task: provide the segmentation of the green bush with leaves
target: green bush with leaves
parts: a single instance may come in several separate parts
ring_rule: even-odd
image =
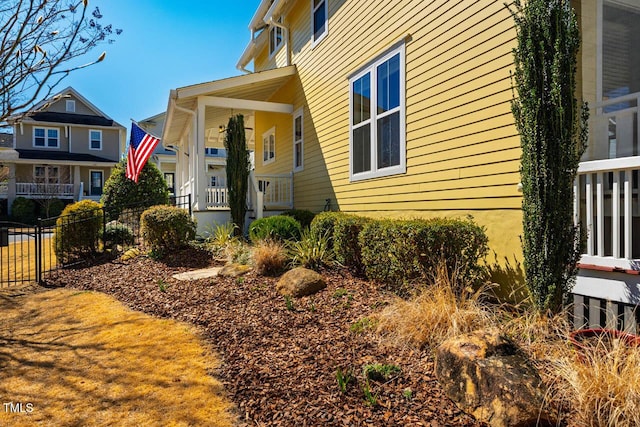
[[[11,216],[17,221],[23,223],[30,224],[34,224],[36,220],[36,205],[33,200],[22,197],[16,197],[13,202],[11,206]]]
[[[316,214],[308,210],[294,209],[286,210],[281,214],[283,215],[292,217],[298,221],[303,229],[308,229]]]
[[[169,193],[166,182],[163,175],[157,167],[151,162],[147,162],[141,172],[137,183],[125,177],[126,169],[126,159],[118,163],[105,183],[101,202],[104,206],[108,219],[117,219],[124,208],[137,206],[145,208],[155,205],[166,204],[169,202]]]
[[[364,268],[362,263],[361,248],[359,241],[359,235],[363,227],[372,219],[355,215],[341,214],[336,217],[333,228],[333,248],[335,256],[337,262],[351,269],[358,274],[363,274]]]
[[[61,215],[56,221],[54,236],[54,251],[59,262],[66,264],[77,261],[87,256],[91,256],[97,252],[100,246],[100,235],[103,230],[104,213],[102,207],[99,203],[89,200],[82,200],[82,201],[68,205],[63,211]]]
[[[299,241],[291,242],[289,246],[289,252],[292,259],[292,264],[301,266],[315,270],[331,265],[335,259],[330,244],[331,240],[329,236],[325,235],[318,236],[317,234],[313,234],[309,229],[303,230]]]
[[[131,228],[125,224],[117,221],[113,221],[105,225],[103,237],[104,244],[108,247],[114,247],[115,245],[130,246],[134,244],[135,240],[134,234]]]
[[[332,251],[333,249],[333,245],[334,227],[337,220],[346,214],[339,212],[321,212],[316,215],[312,221],[310,227],[310,231],[317,239],[321,236],[327,236],[329,239],[329,246]]]
[[[437,267],[444,262],[449,276],[457,278],[462,287],[478,284],[485,279],[485,269],[477,263],[488,252],[488,239],[483,229],[471,220],[437,218],[424,220],[420,219],[408,220],[372,220],[365,224],[359,236],[365,273],[368,278],[388,285],[394,290],[402,294],[407,290],[404,286],[417,281],[428,281],[436,276]]]
[[[252,222],[249,227],[249,236],[251,241],[255,243],[261,240],[269,239],[282,241],[295,240],[299,240],[301,236],[301,228],[300,223],[290,216],[280,215],[275,215],[277,216],[266,217],[258,219]]]
[[[141,234],[146,245],[154,252],[158,254],[163,254],[167,251],[180,248],[185,246],[195,238],[196,230],[196,222],[192,219],[187,210],[172,206],[161,205],[151,207],[143,212],[141,219]]]

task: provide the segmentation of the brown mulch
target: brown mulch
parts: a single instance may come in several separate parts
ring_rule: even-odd
[[[221,356],[222,366],[213,374],[222,381],[229,396],[236,405],[240,425],[299,426],[481,426],[460,411],[445,395],[433,375],[434,360],[426,350],[388,348],[370,331],[358,333],[349,330],[353,323],[371,314],[392,299],[369,282],[356,278],[344,271],[323,272],[328,287],[316,295],[293,300],[293,311],[275,290],[276,279],[258,276],[252,273],[240,278],[217,278],[182,282],[171,278],[176,273],[216,265],[207,252],[190,249],[175,253],[160,262],[141,256],[125,262],[115,261],[80,269],[64,270],[49,280],[48,285],[101,291],[112,295],[132,308],[151,314],[189,322],[199,327],[214,350]],[[371,363],[395,364],[401,368],[401,373],[385,382],[370,382],[371,390],[376,397],[376,405],[366,403],[363,390],[362,366]],[[353,370],[356,380],[349,384],[345,393],[340,391],[336,377],[336,369]]]

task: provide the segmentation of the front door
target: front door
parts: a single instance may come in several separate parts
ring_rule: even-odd
[[[103,189],[103,171],[94,171],[96,170],[90,172],[90,196],[101,196]]]

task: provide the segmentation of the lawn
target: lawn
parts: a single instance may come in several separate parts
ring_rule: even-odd
[[[128,309],[112,298],[101,293],[58,289],[26,295],[14,290],[4,290],[0,295],[0,309],[4,313],[0,329],[0,425],[22,426],[45,425],[89,425],[96,426],[119,425],[124,426],[193,425],[231,426],[233,418],[229,412],[230,404],[224,396],[222,385],[209,374],[217,367],[217,360],[188,325],[176,321],[157,319]]]
[[[8,246],[0,248],[0,286],[2,286],[2,282],[12,282],[35,281],[36,277],[36,263],[35,240],[29,239],[21,242],[11,243]],[[51,238],[46,238],[42,240],[44,271],[48,270],[57,263],[56,257],[52,247],[52,243]]]

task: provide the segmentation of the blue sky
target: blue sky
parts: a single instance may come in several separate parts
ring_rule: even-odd
[[[124,30],[115,43],[98,46],[91,54],[96,58],[104,49],[108,52],[104,62],[73,73],[62,82],[58,89],[72,86],[101,110],[124,126],[130,129],[130,119],[141,120],[165,111],[170,89],[242,74],[234,67],[250,38],[248,24],[261,0],[224,1],[218,0],[92,0],[89,7],[99,6],[104,17],[102,22]]]

